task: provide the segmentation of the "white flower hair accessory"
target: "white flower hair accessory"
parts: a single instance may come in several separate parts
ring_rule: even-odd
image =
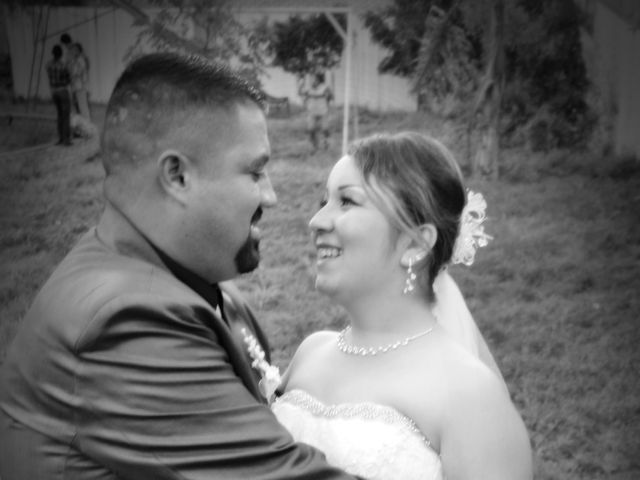
[[[252,334],[248,332],[246,328],[242,328],[241,332],[249,354],[253,360],[252,367],[260,372],[261,378],[259,385],[260,393],[267,399],[268,403],[272,403],[275,392],[278,387],[281,383],[281,377],[279,368],[270,364],[266,360],[265,353],[258,341]]]
[[[451,262],[455,264],[461,263],[468,266],[473,264],[477,248],[485,247],[493,237],[485,233],[483,223],[486,218],[485,212],[487,204],[482,194],[469,190],[468,193],[467,203],[462,212],[461,219],[460,230],[454,246]]]

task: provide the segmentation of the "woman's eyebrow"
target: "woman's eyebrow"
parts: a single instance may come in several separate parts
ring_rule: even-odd
[[[356,188],[361,190],[365,190],[364,189],[361,185],[355,184],[345,184],[347,185],[342,185],[337,188],[338,191],[342,191],[351,188]]]

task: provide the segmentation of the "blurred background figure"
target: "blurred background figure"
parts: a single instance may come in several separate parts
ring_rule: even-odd
[[[57,116],[57,124],[58,140],[57,144],[72,145],[71,136],[70,116],[71,110],[70,81],[70,73],[67,65],[63,60],[63,48],[59,45],[55,45],[52,50],[52,59],[48,62],[46,67],[52,98],[56,108]]]
[[[70,50],[72,43],[71,36],[67,33],[63,33],[60,37],[60,44],[62,48],[62,61],[69,62],[70,56]]]
[[[333,98],[333,94],[330,87],[326,82],[324,72],[319,72],[312,75],[311,83],[309,84],[305,81],[301,83],[299,94],[304,99],[304,104],[307,111],[307,127],[309,134],[313,152],[318,151],[321,134],[323,138],[323,148],[328,150],[329,142],[329,108]]]
[[[77,113],[90,122],[91,119],[88,102],[88,81],[89,61],[87,57],[84,53],[82,45],[76,42],[71,45],[69,50],[70,56],[68,64],[71,76],[71,89],[74,107]]]
[[[97,127],[92,123],[91,118],[88,100],[88,81],[89,61],[80,43],[76,42],[71,44],[69,51],[69,60],[67,63],[71,77],[71,92],[73,111],[70,118],[72,134],[77,137],[88,138],[95,136],[97,133]]]

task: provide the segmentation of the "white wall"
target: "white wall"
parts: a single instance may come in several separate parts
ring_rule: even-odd
[[[617,114],[614,126],[614,143],[618,153],[633,153],[640,158],[640,33],[638,29],[633,30],[630,26],[614,15],[606,7],[601,7],[602,13],[596,23],[596,33],[598,37],[602,35],[601,54],[602,58],[611,60],[615,56],[617,60],[616,76],[612,78],[613,93],[616,97]]]
[[[616,152],[620,154],[632,153],[640,158],[640,29],[633,27],[629,18],[622,18],[608,7],[596,1],[593,5],[593,32],[585,52],[587,63],[590,67],[592,77],[603,103],[604,114],[613,114],[613,142]],[[636,6],[636,15],[640,15],[640,7]]]
[[[369,109],[381,111],[416,111],[418,102],[410,92],[409,82],[405,79],[389,75],[378,74],[377,67],[384,56],[384,50],[372,42],[369,32],[364,26],[359,16],[355,14],[351,16],[353,22],[354,38],[352,55],[351,98],[352,103]],[[271,68],[267,70],[268,76],[263,79],[264,88],[271,96],[288,96],[292,101],[297,103],[301,101],[297,94],[297,84],[294,76],[283,71],[279,68]],[[334,90],[336,104],[343,104],[345,92],[345,62],[346,56],[343,51],[341,63],[329,76]],[[262,13],[240,15],[240,18],[248,22],[260,20]],[[287,20],[288,14],[270,14],[269,21],[282,21]]]
[[[139,28],[132,25],[132,18],[124,11],[111,8],[84,7],[80,8],[64,7],[57,8],[43,7],[49,14],[43,51],[41,42],[33,42],[38,18],[24,10],[16,10],[5,16],[11,54],[15,96],[28,96],[30,73],[34,70],[30,92],[41,98],[49,98],[48,83],[44,66],[51,57],[51,48],[58,42],[61,33],[68,32],[74,41],[79,41],[83,46],[91,64],[89,77],[90,101],[106,103],[117,78],[125,66],[124,57],[128,50],[135,42]],[[352,58],[352,102],[376,110],[416,110],[416,100],[409,92],[409,86],[407,80],[377,73],[377,65],[383,57],[383,51],[372,43],[368,32],[357,15],[352,15],[354,22],[355,40]],[[263,80],[265,91],[273,96],[287,96],[295,103],[299,102],[295,77],[277,68],[269,68]],[[342,65],[331,74],[334,84],[336,104],[343,104],[345,72],[343,54]],[[263,17],[265,12],[248,10],[238,16],[241,21],[250,22]],[[287,20],[287,13],[269,14],[271,20]],[[43,26],[39,38],[45,35]],[[35,47],[36,61],[32,61]]]
[[[45,30],[43,21],[38,37],[40,41],[34,42],[39,17],[24,10],[15,10],[5,17],[10,47],[15,96],[27,97],[28,93],[41,98],[49,98],[50,94],[45,66],[51,58],[51,51],[63,32],[69,33],[73,40],[81,43],[90,61],[89,81],[90,101],[105,102],[108,98],[118,76],[124,67],[123,58],[129,46],[135,42],[136,30],[132,25],[131,17],[123,11],[110,8],[55,8],[43,7],[44,18],[49,17]]]

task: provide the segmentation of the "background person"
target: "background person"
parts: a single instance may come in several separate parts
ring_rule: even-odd
[[[333,96],[332,90],[325,80],[325,74],[320,72],[313,74],[311,84],[307,85],[303,84],[300,90],[300,95],[304,98],[304,103],[307,113],[307,130],[309,134],[311,144],[314,152],[318,150],[320,142],[320,137],[322,134],[323,147],[326,151],[329,145],[329,109]]]
[[[265,167],[271,153],[261,95],[225,68],[174,54],[153,54],[138,58],[121,74],[108,103],[101,142],[106,206],[97,226],[85,234],[48,279],[25,316],[0,371],[0,477],[4,480],[75,478],[85,480],[102,479],[346,479],[351,477],[327,464],[322,455],[307,445],[297,444],[275,418],[259,389],[259,378],[240,333],[244,328],[268,358],[268,346],[254,317],[228,280],[256,268],[260,260],[258,223],[264,210],[277,202]]]
[[[72,145],[70,120],[71,110],[70,77],[70,73],[67,64],[62,60],[63,50],[60,45],[55,45],[52,50],[52,59],[47,63],[46,67],[52,98],[56,108],[58,141],[57,144],[67,146]]]
[[[60,35],[60,45],[62,46],[63,52],[62,60],[65,62],[69,62],[71,55],[70,51],[72,43],[72,39],[70,35],[66,32]]]
[[[88,82],[89,62],[84,52],[81,44],[76,42],[72,44],[69,51],[70,55],[69,67],[71,75],[71,90],[75,107],[78,114],[88,121],[91,121],[91,118],[88,101]]]
[[[532,478],[531,452],[526,429],[492,363],[485,362],[485,353],[473,352],[442,326],[433,310],[441,300],[432,286],[457,251],[467,263],[473,259],[466,248],[456,246],[458,233],[466,231],[465,208],[467,201],[461,173],[451,154],[438,142],[413,132],[371,137],[356,143],[350,154],[340,159],[331,171],[320,210],[309,222],[317,252],[316,288],[347,311],[350,325],[341,332],[317,332],[306,339],[296,353],[282,387],[286,391],[273,405],[274,412],[299,441],[319,447],[331,463],[368,479],[470,479],[517,480]],[[469,233],[477,241],[486,238],[478,221]],[[483,208],[472,205],[481,220]]]

